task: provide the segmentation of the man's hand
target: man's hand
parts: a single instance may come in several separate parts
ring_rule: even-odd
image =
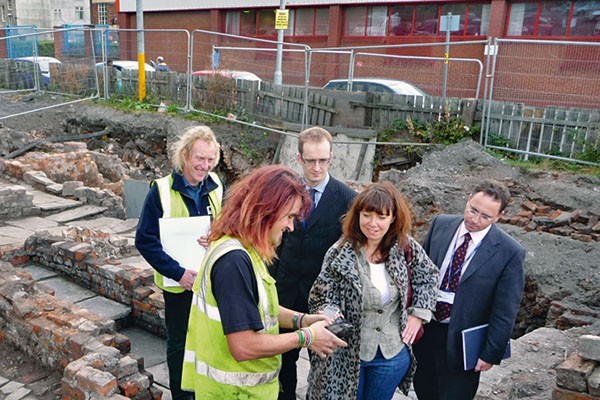
[[[477,372],[482,372],[490,370],[493,366],[493,364],[488,363],[482,360],[483,359],[478,359],[477,365],[475,366],[474,371]]]
[[[186,269],[185,272],[179,281],[179,284],[186,290],[192,290],[193,285],[197,274],[195,271]]]

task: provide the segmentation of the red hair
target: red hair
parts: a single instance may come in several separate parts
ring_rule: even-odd
[[[378,247],[378,251],[382,258],[379,262],[385,262],[393,245],[397,242],[402,249],[408,244],[408,236],[412,230],[412,214],[409,204],[406,199],[398,189],[390,182],[383,181],[370,185],[356,197],[349,211],[344,218],[342,228],[343,242],[349,242],[356,252],[366,245],[367,239],[360,229],[360,213],[364,211],[369,212],[374,212],[381,215],[391,215],[395,218],[391,223],[389,228],[382,239]]]
[[[228,191],[220,215],[212,224],[209,240],[214,241],[225,235],[236,237],[246,247],[253,247],[266,262],[270,263],[276,257],[276,250],[269,239],[269,231],[297,197],[301,197],[302,205],[299,215],[305,215],[313,204],[298,174],[288,167],[277,165],[272,165],[256,169],[237,182]]]

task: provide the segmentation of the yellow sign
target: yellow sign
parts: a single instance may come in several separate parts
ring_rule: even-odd
[[[275,25],[275,29],[284,29],[284,30],[288,28],[289,14],[289,10],[285,10],[279,9],[276,12]]]

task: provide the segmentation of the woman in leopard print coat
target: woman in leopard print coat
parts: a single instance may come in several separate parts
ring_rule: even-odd
[[[323,359],[313,355],[309,375],[308,400],[357,400],[361,362],[366,347],[374,347],[379,351],[389,345],[388,338],[401,351],[406,347],[410,355],[410,364],[403,378],[398,376],[398,386],[406,395],[417,367],[412,351],[414,336],[423,322],[429,322],[436,303],[438,271],[419,244],[408,234],[412,227],[408,203],[394,186],[387,182],[373,184],[358,196],[344,220],[342,238],[327,251],[321,271],[310,292],[309,305],[310,312],[322,311],[326,305],[337,305],[345,319],[353,325],[354,329],[347,341],[349,347],[337,349],[331,356]],[[375,290],[369,279],[369,262],[383,263],[387,276],[387,282],[392,289],[390,302],[396,310],[386,310],[386,303],[369,311],[368,296],[375,293],[375,302],[380,301],[381,292]],[[364,218],[374,212],[379,219],[386,215],[392,215],[390,226],[378,243],[375,257],[368,249],[373,247],[372,234],[375,228],[365,234]],[[372,321],[392,324],[383,336],[380,327],[374,328]],[[412,304],[407,309],[407,292],[409,283],[412,287]],[[382,314],[390,317],[388,321],[377,320]]]

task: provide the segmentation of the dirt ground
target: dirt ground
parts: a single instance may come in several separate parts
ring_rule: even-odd
[[[416,223],[415,238],[422,240],[431,219],[436,213],[462,213],[469,189],[482,178],[491,178],[507,183],[513,196],[508,212],[515,212],[525,200],[538,201],[567,211],[585,210],[600,214],[600,181],[598,177],[559,172],[530,172],[514,167],[488,154],[475,142],[468,140],[455,145],[434,149],[423,154],[422,163],[406,171],[392,170],[381,172],[378,178],[393,181],[409,199],[413,207]],[[170,170],[164,150],[170,132],[193,122],[150,113],[138,113],[126,116],[121,112],[99,107],[87,103],[66,106],[25,115],[0,121],[4,126],[0,131],[0,156],[4,156],[29,141],[53,135],[90,132],[110,126],[119,133],[106,139],[87,142],[90,149],[117,155],[123,162],[122,168],[128,176],[146,178],[166,173]],[[594,312],[600,313],[600,291],[597,287],[600,277],[598,262],[600,258],[600,242],[587,243],[543,232],[527,232],[522,228],[509,225],[502,226],[527,248],[526,273],[545,303],[555,300],[567,300],[579,305],[584,305]],[[263,132],[241,129],[231,124],[218,124],[213,127],[223,145],[223,163],[219,172],[232,181],[241,173],[260,164],[269,163],[276,152],[277,138]],[[56,102],[58,98],[29,96],[5,96],[0,99],[0,116],[22,112],[39,105],[46,106]],[[13,350],[0,340],[0,371],[15,371],[16,375],[36,372],[35,361],[22,355],[12,356]],[[548,398],[546,389],[535,392],[542,398]],[[542,386],[552,385],[551,375],[545,374],[548,383]],[[533,327],[525,325],[521,333],[529,332]],[[528,351],[533,360],[538,349]],[[600,333],[599,323],[593,329]],[[543,340],[553,341],[550,335]],[[532,310],[522,310],[530,315]],[[504,380],[497,385],[507,385]],[[528,368],[520,364],[518,368]]]

